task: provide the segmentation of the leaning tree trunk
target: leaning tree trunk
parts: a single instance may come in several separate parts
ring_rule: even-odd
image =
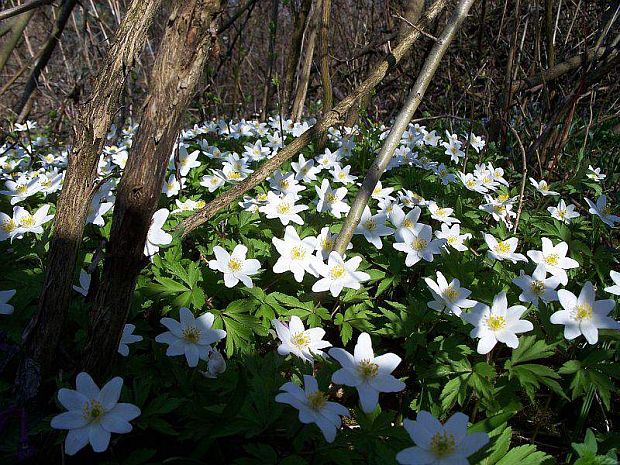
[[[219,0],[189,0],[178,3],[167,24],[165,34],[153,66],[149,90],[139,128],[122,178],[118,187],[110,239],[101,279],[90,320],[87,343],[83,361],[84,369],[96,378],[101,377],[107,370],[116,352],[128,312],[137,277],[146,260],[143,251],[152,216],[156,209],[169,159],[180,131],[183,117],[201,77],[212,42],[215,29],[212,24],[219,7]]]
[[[34,10],[30,10],[13,19],[8,28],[7,29],[8,37],[0,49],[0,71],[2,71],[13,51],[18,44],[26,27],[30,21],[34,13]]]
[[[304,33],[307,23],[312,4],[312,0],[302,0],[299,11],[295,13],[295,20],[291,37],[290,50],[287,59],[282,87],[282,101],[281,106],[283,113],[288,115],[290,107],[290,102],[294,87],[296,74],[298,68],[302,49]]]
[[[24,348],[24,358],[18,371],[17,380],[18,398],[23,402],[35,396],[40,383],[42,372],[52,373],[58,344],[64,329],[66,314],[70,299],[74,268],[92,195],[96,190],[97,166],[111,121],[118,109],[119,96],[132,65],[145,44],[148,31],[155,13],[161,4],[161,0],[133,0],[103,62],[103,66],[94,84],[92,95],[80,110],[74,130],[74,141],[62,190],[57,205],[53,234],[51,238],[44,281],[40,297],[38,310],[23,334]]]
[[[333,249],[343,255],[360,220],[363,212],[381,176],[385,171],[401,139],[421,101],[440,63],[456,33],[465,19],[472,5],[475,0],[460,0],[451,18],[429,54],[403,107],[397,117],[380,151],[365,177],[342,227]]]
[[[300,75],[297,84],[295,96],[290,113],[291,117],[295,122],[299,122],[302,116],[311,74],[312,66],[317,35],[317,31],[321,13],[322,0],[317,0],[313,7],[305,34],[306,34],[304,55],[302,59],[300,70]]]

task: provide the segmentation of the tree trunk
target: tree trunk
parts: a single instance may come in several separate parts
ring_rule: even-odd
[[[417,23],[421,16],[424,8],[424,0],[408,0],[404,8],[403,15],[404,20],[400,26],[397,38],[399,42],[405,35],[409,33],[413,26]]]
[[[64,184],[58,201],[54,223],[54,233],[51,238],[44,281],[39,301],[38,311],[24,332],[23,337],[25,355],[17,375],[18,397],[22,403],[35,396],[41,379],[41,371],[52,372],[59,340],[63,333],[66,314],[70,299],[74,268],[92,195],[96,188],[97,167],[99,159],[111,121],[118,109],[119,96],[128,73],[146,41],[147,34],[154,15],[162,0],[133,0],[110,48],[94,85],[91,98],[82,105],[74,130],[74,142],[67,169]]]
[[[300,121],[302,115],[310,79],[316,42],[318,25],[320,18],[322,0],[317,0],[313,7],[314,9],[309,20],[306,32],[305,50],[300,72],[300,77],[297,84],[296,92],[291,111],[291,118],[296,122]]]
[[[31,10],[15,18],[11,24],[10,33],[6,41],[0,49],[0,71],[2,71],[8,60],[12,52],[18,44],[26,27],[34,14],[34,10]]]
[[[201,77],[213,38],[214,27],[212,23],[219,8],[219,0],[190,0],[179,3],[170,18],[151,73],[149,94],[145,102],[142,119],[126,166],[118,188],[111,232],[101,280],[89,324],[88,337],[83,363],[84,370],[99,379],[107,370],[116,352],[128,312],[137,277],[146,260],[143,251],[149,227],[158,202],[169,159],[181,128],[182,119]]]
[[[330,74],[329,45],[329,31],[331,7],[331,0],[322,0],[322,6],[321,21],[320,25],[319,44],[320,72],[323,92],[322,115],[325,116],[333,108],[333,92]],[[326,145],[326,134],[320,137],[317,148],[317,153],[321,152]]]
[[[287,58],[285,73],[282,85],[282,107],[284,114],[288,114],[290,107],[290,102],[293,91],[296,76],[302,50],[304,31],[308,22],[309,15],[312,4],[312,0],[301,0],[300,11],[295,13],[295,21],[291,38],[290,52]]]
[[[30,75],[18,104],[15,109],[15,113],[19,115],[18,120],[21,121],[25,120],[28,112],[24,112],[33,93],[37,88],[40,75],[46,66],[59,40],[75,6],[78,0],[65,0],[63,4],[55,26],[44,46],[40,57],[36,62]]]
[[[397,117],[378,155],[368,171],[345,220],[334,246],[334,250],[343,255],[359,222],[363,212],[381,176],[385,171],[401,139],[421,101],[440,63],[456,33],[467,16],[469,10],[475,0],[460,0],[452,16],[441,35],[429,54],[405,103]]]
[[[277,32],[279,5],[279,0],[272,0],[272,18],[269,25],[269,45],[267,69],[266,70],[261,113],[260,119],[264,122],[272,108],[274,88],[273,82],[273,72],[276,61],[276,53],[275,51]]]

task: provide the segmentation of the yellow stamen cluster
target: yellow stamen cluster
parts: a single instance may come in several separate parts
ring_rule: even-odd
[[[337,279],[341,278],[344,274],[346,270],[344,266],[340,264],[338,264],[331,268],[330,273],[330,277],[333,279]]]
[[[364,226],[366,230],[372,231],[376,229],[377,225],[375,221],[371,219],[369,219],[364,222]]]
[[[188,327],[187,327],[182,330],[182,338],[188,343],[194,344],[198,343],[198,342],[200,338],[201,332],[198,328],[192,326]]]
[[[411,245],[414,251],[421,251],[425,249],[429,243],[425,240],[420,238],[415,238],[412,243]]]
[[[291,338],[291,343],[300,349],[307,348],[310,343],[310,338],[308,334],[304,331],[294,334]]]
[[[317,391],[307,396],[308,404],[310,408],[316,411],[320,411],[327,403],[327,395],[321,391]]]
[[[558,265],[559,261],[559,255],[554,253],[553,253],[544,257],[546,263],[550,265],[554,266]]]
[[[504,328],[506,326],[506,322],[505,318],[501,316],[492,315],[487,318],[486,323],[489,329],[493,331],[497,331]]]
[[[532,292],[533,293],[539,296],[543,294],[545,289],[544,283],[541,281],[534,281],[530,284],[530,288]]]
[[[497,244],[494,248],[495,252],[502,253],[500,254],[505,254],[510,253],[510,249],[511,249],[510,245],[505,241],[502,241]]]
[[[231,258],[228,263],[228,267],[230,271],[235,272],[237,272],[241,270],[242,266],[242,264],[240,260],[233,258]]]
[[[580,304],[575,307],[574,314],[574,318],[579,321],[592,319],[593,313],[592,307],[588,304]]]
[[[291,258],[294,260],[301,260],[305,258],[306,254],[306,250],[301,247],[296,246],[291,249]]]
[[[360,362],[357,367],[357,371],[360,376],[367,379],[371,379],[377,376],[379,370],[379,366],[375,363],[369,360],[365,359]]]
[[[447,457],[453,453],[456,448],[456,441],[453,435],[447,432],[442,433],[438,432],[432,437],[431,442],[431,449],[435,456],[439,458]]]
[[[287,214],[290,212],[291,208],[290,204],[286,203],[280,203],[277,207],[277,212],[280,214]]]
[[[105,413],[104,409],[102,405],[99,401],[95,400],[91,400],[83,405],[83,414],[84,418],[90,422],[97,421]]]
[[[10,219],[3,221],[0,225],[0,229],[2,229],[2,231],[6,233],[10,233],[16,229],[17,225],[14,220]]]

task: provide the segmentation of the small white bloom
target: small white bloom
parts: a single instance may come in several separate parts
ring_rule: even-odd
[[[405,263],[409,268],[422,259],[431,263],[434,259],[433,255],[440,253],[445,241],[441,239],[432,239],[433,234],[432,229],[428,224],[417,223],[412,230],[402,230],[402,241],[394,243],[393,247],[397,250],[407,253]]]
[[[385,225],[386,217],[383,213],[372,215],[368,206],[366,206],[364,210],[359,223],[354,232],[354,234],[358,235],[360,234],[364,236],[368,242],[374,245],[377,249],[381,249],[383,245],[382,242],[381,237],[389,236],[393,234],[394,230]]]
[[[610,276],[612,280],[614,283],[614,285],[605,288],[604,291],[616,295],[620,295],[620,273],[616,271],[611,270],[610,272]]]
[[[292,354],[308,362],[313,363],[316,355],[324,357],[323,348],[331,347],[331,343],[324,341],[325,331],[319,327],[305,329],[303,323],[300,318],[294,315],[291,318],[288,326],[276,319],[271,322],[281,342],[278,348],[278,353],[284,356]]]
[[[460,281],[455,278],[449,284],[444,276],[441,272],[437,271],[436,274],[437,278],[437,282],[429,278],[424,278],[427,285],[429,287],[434,298],[434,301],[428,302],[427,306],[435,310],[441,312],[445,309],[457,316],[461,315],[463,308],[473,308],[478,302],[466,298],[471,295],[471,291],[460,286]]]
[[[131,324],[125,324],[120,342],[119,341],[118,353],[126,357],[129,355],[129,349],[128,345],[137,342],[142,341],[143,337],[139,335],[134,335],[133,332],[135,329],[135,325]]]
[[[519,299],[522,302],[529,302],[537,306],[540,298],[545,304],[557,300],[557,293],[555,289],[560,285],[560,278],[556,276],[546,277],[546,271],[542,268],[537,267],[531,276],[524,274],[523,270],[520,271],[520,275],[512,280],[513,283],[521,288],[523,292],[520,294]]]
[[[343,168],[339,165],[335,164],[330,172],[332,174],[334,182],[339,182],[346,185],[354,182],[358,178],[350,174],[351,165],[348,165]]]
[[[214,348],[210,353],[208,357],[207,366],[207,370],[200,372],[207,378],[217,378],[221,374],[225,372],[226,368],[226,363],[224,358],[218,350]]]
[[[338,252],[332,251],[329,255],[327,264],[318,261],[314,264],[315,270],[322,278],[317,281],[312,287],[312,291],[317,292],[330,291],[333,297],[337,297],[344,288],[360,289],[360,283],[369,279],[369,274],[357,270],[363,258],[359,256],[353,257],[346,261],[341,256]]]
[[[300,154],[297,162],[292,162],[291,165],[292,169],[296,172],[295,178],[296,180],[306,182],[311,182],[316,180],[320,169],[314,166],[315,161],[313,159],[305,160],[304,156]]]
[[[548,196],[551,195],[553,196],[560,195],[560,193],[553,191],[551,191],[549,186],[547,182],[544,180],[539,181],[541,182],[536,181],[534,178],[530,177],[530,181],[532,185],[536,188],[536,190],[544,196]]]
[[[601,173],[601,168],[593,168],[592,165],[589,165],[587,174],[586,175],[588,178],[597,182],[602,180],[606,178],[606,174]]]
[[[286,227],[283,239],[273,237],[272,241],[280,256],[274,265],[273,269],[274,273],[283,273],[287,271],[292,272],[297,282],[302,282],[306,272],[316,276],[313,265],[318,258],[313,254],[316,248],[316,238],[311,236],[301,239],[294,227],[290,225]]]
[[[547,208],[552,217],[562,222],[567,224],[571,222],[575,218],[579,217],[581,215],[575,211],[575,206],[571,204],[567,205],[564,200],[561,199],[556,207],[551,206]]]
[[[445,247],[449,246],[457,250],[462,252],[468,250],[468,248],[464,243],[464,241],[471,238],[473,236],[470,233],[460,234],[460,225],[456,224],[449,226],[445,224],[441,224],[441,231],[435,231],[435,236],[439,239],[445,240]]]
[[[367,413],[373,412],[378,403],[379,392],[399,392],[405,388],[405,384],[391,374],[401,361],[400,357],[392,353],[388,353],[375,357],[370,336],[366,333],[361,333],[358,338],[353,355],[341,348],[333,348],[329,350],[329,355],[335,359],[341,364],[342,368],[333,373],[332,378],[333,383],[354,387],[358,390],[362,410]]]
[[[527,254],[533,262],[537,264],[537,267],[559,278],[561,284],[566,285],[568,281],[566,270],[569,269],[579,268],[579,263],[575,260],[566,256],[568,249],[568,244],[565,242],[561,242],[554,246],[550,238],[542,237],[542,251],[532,250],[528,251]]]
[[[494,297],[492,308],[479,302],[469,313],[461,315],[464,320],[475,326],[469,335],[473,338],[479,338],[477,349],[478,353],[483,354],[488,354],[498,342],[504,343],[509,347],[514,349],[518,347],[519,341],[516,334],[530,331],[534,328],[530,321],[520,319],[523,314],[526,310],[526,307],[519,305],[508,307],[506,292],[501,292]]]
[[[11,315],[14,311],[13,305],[8,304],[8,301],[16,294],[16,290],[7,290],[5,291],[0,291],[0,314],[5,315]]]
[[[253,283],[250,276],[257,274],[260,269],[260,262],[255,259],[246,259],[247,249],[246,245],[237,244],[231,254],[219,246],[215,246],[213,251],[216,258],[209,261],[209,266],[212,270],[216,270],[224,273],[224,282],[226,286],[230,288],[235,286],[240,280],[247,288],[253,288]]]
[[[299,410],[299,421],[305,424],[315,423],[320,429],[323,434],[326,441],[330,443],[334,441],[337,431],[341,426],[341,421],[340,416],[350,417],[348,410],[340,404],[328,401],[328,394],[319,390],[318,383],[314,377],[308,375],[304,375],[304,389],[291,382],[286,383],[279,388],[284,392],[279,394],[275,397],[276,402],[288,404]]]
[[[164,208],[154,213],[145,244],[144,250],[144,254],[148,257],[155,255],[159,250],[159,245],[169,245],[172,241],[172,236],[163,230],[163,226],[169,215],[170,211]]]
[[[141,413],[140,409],[132,404],[118,402],[121,393],[123,382],[122,378],[118,377],[113,378],[100,389],[98,387],[87,373],[83,372],[76,377],[76,390],[62,388],[58,392],[58,400],[68,411],[55,416],[51,421],[51,426],[56,429],[64,429],[69,431],[65,440],[65,452],[69,455],[73,455],[90,443],[95,452],[103,452],[109,447],[111,433],[125,434],[132,430],[132,426],[129,422],[138,417]]]
[[[611,299],[599,300],[597,302],[594,288],[591,282],[587,281],[583,287],[578,298],[571,292],[565,289],[558,290],[558,298],[563,309],[552,314],[550,318],[551,323],[564,325],[564,337],[569,340],[574,339],[580,335],[584,336],[590,345],[598,343],[598,329],[611,329],[620,330],[620,323],[608,316],[615,306],[615,302]]]
[[[279,170],[276,170],[268,180],[271,188],[277,195],[291,195],[296,198],[298,198],[300,192],[306,189],[306,187],[299,184],[295,177],[295,172],[283,173]]]
[[[171,357],[184,355],[188,363],[189,367],[196,367],[200,359],[207,361],[212,348],[211,345],[226,337],[226,331],[219,329],[212,329],[214,319],[214,315],[208,312],[196,318],[188,308],[182,307],[179,312],[179,321],[166,317],[163,318],[159,321],[169,330],[155,337],[156,342],[168,344],[166,355]]]
[[[267,204],[260,207],[259,211],[266,214],[267,219],[271,219],[278,218],[283,225],[288,225],[289,221],[303,226],[304,222],[299,213],[310,208],[306,205],[296,205],[296,195],[290,194],[280,197],[270,191],[267,195]]]
[[[337,218],[341,218],[341,214],[347,214],[350,209],[349,205],[342,200],[346,197],[348,191],[346,187],[341,187],[337,189],[332,189],[328,180],[323,178],[320,188],[318,186],[314,186],[318,196],[317,207],[317,212],[324,212],[328,211]]]
[[[444,208],[440,207],[434,202],[430,202],[428,205],[429,212],[431,213],[431,218],[446,224],[449,225],[456,223],[461,223],[458,219],[450,216],[454,210],[450,208]]]
[[[421,212],[420,208],[416,206],[406,214],[400,206],[394,205],[389,215],[391,223],[396,227],[395,238],[398,240],[403,240],[405,230],[413,233],[414,229],[418,222]]]
[[[616,215],[612,214],[611,206],[607,202],[607,197],[604,195],[602,195],[597,199],[596,204],[586,197],[585,200],[588,204],[589,208],[589,213],[597,216],[606,224],[611,227],[615,227],[615,223],[620,222],[620,217]]]
[[[403,465],[468,465],[468,457],[486,445],[489,441],[489,436],[482,432],[467,433],[468,416],[460,412],[453,414],[444,425],[443,425],[427,411],[419,411],[415,421],[405,419],[403,425],[416,445],[401,451],[396,455],[396,460]]]
[[[484,235],[485,241],[489,249],[487,253],[488,258],[499,260],[499,261],[508,260],[515,264],[518,261],[528,261],[527,259],[523,254],[515,253],[518,243],[518,239],[515,237],[498,242],[496,238],[490,234],[486,233]]]

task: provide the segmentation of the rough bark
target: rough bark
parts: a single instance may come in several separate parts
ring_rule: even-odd
[[[379,62],[370,72],[364,81],[349,95],[340,101],[337,106],[325,115],[310,129],[292,141],[275,156],[265,162],[250,176],[219,196],[193,215],[182,222],[178,227],[184,237],[211,218],[219,211],[229,205],[246,192],[252,189],[262,182],[283,163],[299,153],[310,142],[326,132],[330,127],[344,120],[347,112],[359,97],[372,91],[383,79],[389,70],[398,64],[420,35],[420,31],[428,27],[445,7],[447,0],[435,0],[422,19],[410,33],[393,48],[392,52]]]
[[[429,54],[403,107],[399,113],[378,155],[368,171],[345,220],[334,246],[334,250],[343,255],[359,222],[365,208],[381,176],[385,171],[396,149],[400,143],[402,136],[419,105],[440,63],[456,33],[466,18],[470,8],[475,0],[460,0],[451,18]]]
[[[111,232],[101,279],[89,323],[88,338],[83,361],[83,368],[96,378],[100,378],[107,370],[116,352],[128,312],[137,277],[146,260],[143,251],[152,216],[156,209],[169,159],[181,129],[182,119],[201,77],[215,32],[214,18],[219,9],[219,0],[192,0],[178,3],[170,18],[152,70],[149,89],[140,124],[125,170],[118,187]]]
[[[418,21],[422,14],[424,7],[424,0],[408,0],[404,7],[402,16],[404,20],[400,26],[397,38],[397,40],[401,40],[412,28]]]
[[[161,0],[133,0],[107,54],[93,88],[92,95],[82,106],[74,129],[74,141],[62,191],[59,198],[54,223],[54,232],[51,238],[44,281],[39,301],[38,311],[23,334],[24,348],[24,358],[17,374],[17,384],[20,402],[24,402],[36,395],[43,371],[48,373],[53,370],[57,347],[64,328],[66,314],[70,299],[74,268],[91,199],[96,187],[97,168],[99,159],[111,121],[118,109],[119,96],[125,82],[126,76],[144,45],[153,16],[161,4]]]
[[[312,0],[302,0],[299,11],[295,15],[295,20],[293,28],[293,32],[291,38],[290,51],[287,59],[284,77],[282,85],[282,108],[284,113],[288,114],[290,106],[290,102],[295,82],[296,73],[299,66],[300,57],[302,52],[303,38],[312,4]]]
[[[32,70],[20,99],[14,111],[19,115],[18,120],[23,121],[28,112],[24,112],[33,93],[37,88],[40,75],[45,68],[55,49],[74,8],[78,0],[65,0],[63,4],[55,25],[48,39],[44,45],[43,50],[39,58],[36,62]]]

